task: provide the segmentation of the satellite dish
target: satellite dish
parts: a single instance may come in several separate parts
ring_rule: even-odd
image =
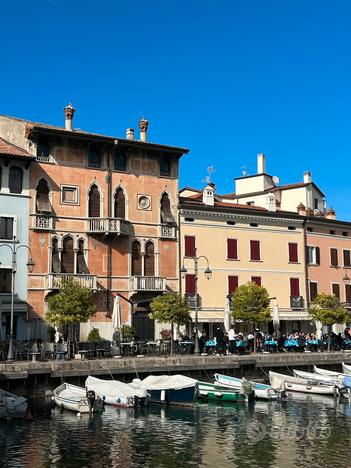
[[[280,180],[277,176],[273,176],[272,178],[272,182],[273,181],[275,185],[279,184]]]

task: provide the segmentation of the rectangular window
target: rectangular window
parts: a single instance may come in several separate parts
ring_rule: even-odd
[[[319,200],[316,198],[314,198],[314,209],[318,209],[319,207]]]
[[[344,267],[351,267],[351,263],[350,250],[343,250],[343,257],[344,263]]]
[[[188,257],[194,257],[196,256],[195,237],[196,236],[185,236],[185,256]]]
[[[329,233],[331,235],[335,235],[335,230],[330,230]]]
[[[342,233],[342,237],[343,236],[347,237],[348,236],[348,232],[347,231],[343,231]]]
[[[294,243],[290,243],[288,244],[289,250],[289,262],[293,263],[297,263],[298,261],[298,244]]]
[[[290,295],[294,297],[298,297],[300,296],[299,279],[300,278],[290,278]]]
[[[315,299],[318,294],[318,286],[316,282],[310,282],[309,287],[310,285],[310,300],[311,302]]]
[[[11,274],[12,270],[10,269],[0,268],[0,293],[11,293]]]
[[[51,145],[49,140],[44,138],[39,138],[37,145],[36,160],[42,162],[49,162],[50,160]]]
[[[251,279],[251,281],[255,283],[259,286],[261,286],[261,277],[256,276],[252,276]]]
[[[230,294],[234,293],[238,286],[238,276],[228,276],[228,293]]]
[[[75,205],[79,204],[79,187],[77,186],[65,185],[61,185],[61,203],[64,204],[68,204]]]
[[[335,248],[331,248],[330,251],[330,265],[333,267],[337,267],[338,265],[338,250]]]
[[[237,239],[227,239],[227,259],[232,260],[236,260],[238,259],[237,250]]]
[[[250,243],[250,259],[255,261],[259,261],[260,259],[260,241],[255,240],[251,240]]]
[[[320,265],[320,249],[319,247],[309,246],[307,248],[307,263],[311,265]]]
[[[339,300],[340,298],[340,285],[336,283],[333,283],[332,286],[332,291],[333,295],[335,295]]]
[[[345,285],[345,302],[348,302],[346,303],[351,304],[351,285]]]
[[[193,274],[186,274],[185,279],[185,292],[186,294],[195,295],[195,275]]]
[[[13,232],[14,219],[9,217],[0,217],[0,239],[4,239],[8,240],[13,239],[14,231]]]

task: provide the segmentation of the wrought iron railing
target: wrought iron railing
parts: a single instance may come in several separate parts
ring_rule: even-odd
[[[176,230],[175,226],[163,225],[161,225],[160,228],[160,237],[163,238],[172,238],[172,239],[176,238]]]
[[[68,279],[72,279],[80,285],[93,290],[97,290],[97,277],[93,275],[82,274],[62,273],[52,273],[47,276],[47,289],[60,289],[62,284],[63,280]]]
[[[34,229],[41,230],[52,230],[53,228],[53,217],[48,215],[39,214],[35,214],[34,219]]]
[[[119,218],[89,218],[87,221],[87,231],[93,233],[110,233],[120,235],[130,235],[131,229],[131,223],[127,220]]]
[[[164,277],[148,276],[133,276],[130,281],[130,290],[135,291],[165,291],[166,287],[166,280]]]

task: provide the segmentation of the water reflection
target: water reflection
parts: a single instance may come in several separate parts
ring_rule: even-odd
[[[75,414],[55,409],[50,415],[48,404],[41,402],[34,407],[34,422],[18,421],[0,424],[0,466],[41,468],[52,467],[63,468],[80,467],[152,467],[159,468],[196,466],[211,467],[252,467],[305,466],[314,467],[349,466],[347,451],[351,441],[351,404],[326,397],[295,395],[284,402],[258,402],[251,406],[240,404],[229,405],[201,404],[192,409],[153,406],[136,410],[118,409],[107,407],[104,414],[77,418]]]

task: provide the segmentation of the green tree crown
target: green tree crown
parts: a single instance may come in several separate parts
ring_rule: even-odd
[[[159,321],[161,323],[168,323],[180,325],[183,325],[191,321],[191,318],[188,306],[185,300],[182,296],[177,293],[173,292],[169,292],[165,294],[158,296],[154,298],[150,305],[152,312],[148,315],[151,319]]]
[[[269,303],[270,303],[268,291],[263,286],[259,286],[253,282],[249,282],[238,287],[232,296],[232,314],[235,320],[241,320],[245,322],[258,323],[269,321],[271,317],[269,309]]]
[[[319,321],[324,324],[330,326],[336,324],[341,324],[349,321],[350,317],[348,313],[345,308],[341,305],[340,301],[335,295],[327,294],[322,293],[317,295],[313,302],[309,312],[313,319]]]

